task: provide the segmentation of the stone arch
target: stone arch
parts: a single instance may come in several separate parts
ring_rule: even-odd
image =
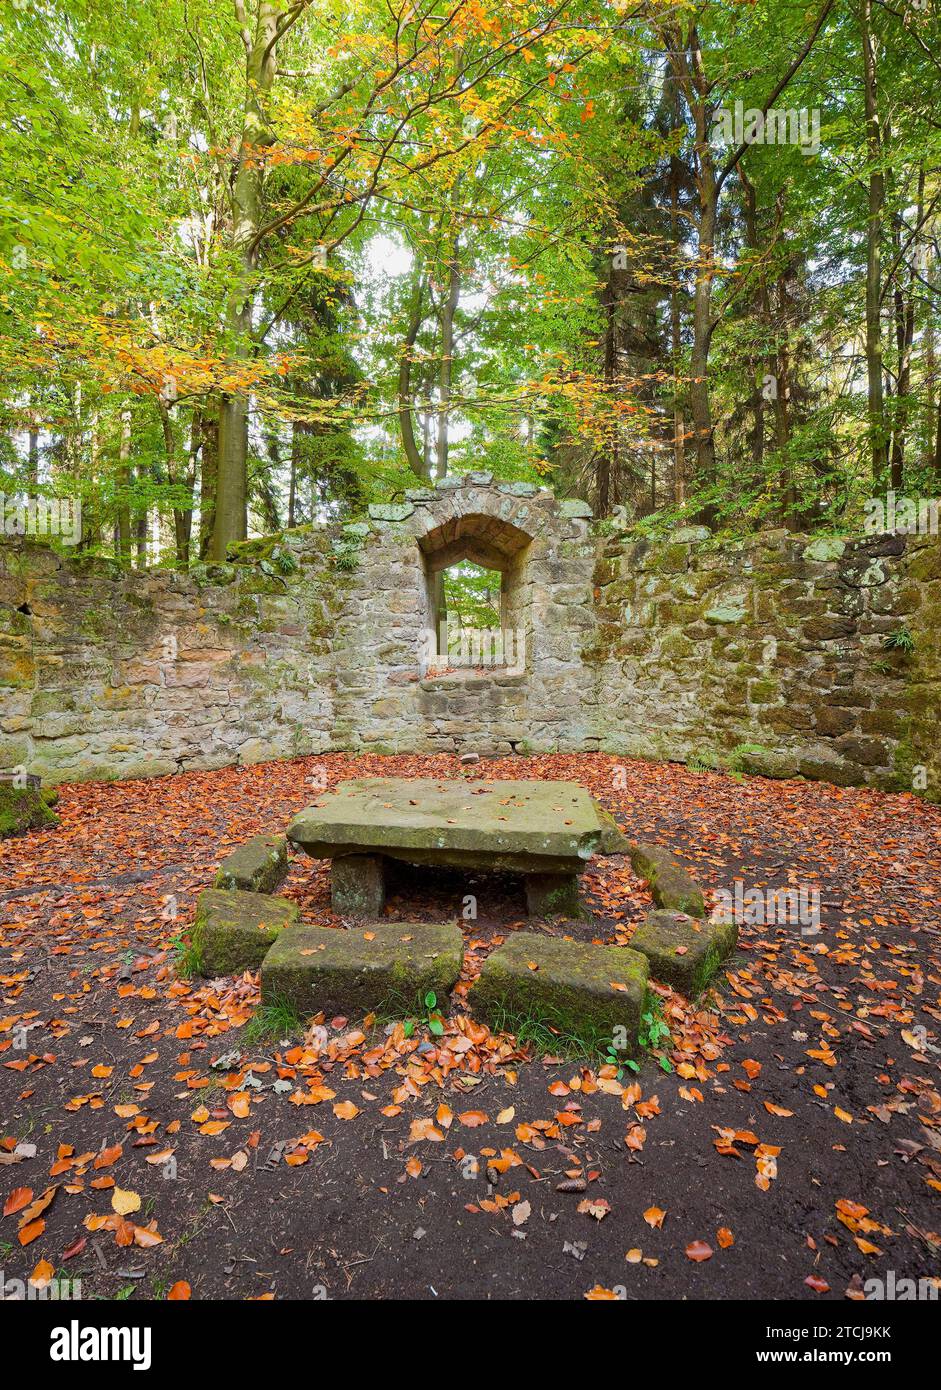
[[[463,559],[468,559],[502,573],[513,567],[520,553],[526,549],[533,539],[532,533],[506,519],[483,512],[472,512],[448,518],[435,524],[420,538],[418,542],[428,568],[433,572],[446,568]]]

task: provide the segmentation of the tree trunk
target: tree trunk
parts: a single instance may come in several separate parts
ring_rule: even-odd
[[[406,331],[400,356],[398,383],[398,415],[403,446],[409,468],[424,482],[430,481],[430,471],[427,467],[423,452],[419,449],[415,438],[411,378],[412,370],[412,355],[424,315],[423,307],[424,291],[423,262],[416,254],[412,277],[411,293]]]
[[[121,433],[119,451],[119,464],[117,480],[118,496],[117,523],[117,559],[122,563],[131,564],[131,517],[129,491],[131,484],[131,411],[126,409],[121,411]]]
[[[716,482],[715,448],[708,379],[710,342],[712,333],[711,312],[714,265],[717,195],[711,157],[707,150],[700,152],[700,172],[697,178],[701,208],[697,274],[693,313],[693,341],[691,360],[690,406],[695,434],[697,462],[697,483],[710,489]],[[703,519],[708,526],[715,523],[715,506],[710,502],[703,509]]]
[[[884,410],[883,364],[881,334],[881,249],[883,208],[885,196],[885,177],[878,165],[882,152],[881,130],[878,111],[877,67],[875,41],[871,26],[872,0],[863,0],[861,16],[867,151],[870,164],[868,191],[865,348],[866,352],[872,481],[878,486],[884,484],[887,458]]]
[[[300,436],[298,424],[295,420],[292,425],[288,509],[288,530],[296,526],[296,498],[298,467],[300,456]]]
[[[458,240],[455,236],[448,265],[448,290],[441,309],[441,354],[439,376],[439,402],[435,476],[439,479],[447,475],[449,440],[449,416],[453,382],[454,322],[460,294],[460,271],[458,259]]]
[[[258,249],[254,242],[261,225],[263,173],[259,163],[259,149],[272,142],[260,103],[270,89],[276,72],[276,52],[281,12],[271,0],[258,0],[253,39],[246,38],[245,102],[233,197],[232,245],[238,258],[239,274],[228,311],[228,327],[237,355],[248,355]],[[248,401],[243,394],[226,394],[220,398],[217,485],[211,547],[212,559],[224,561],[229,544],[244,539],[247,533],[247,479]]]
[[[671,350],[673,382],[674,452],[673,487],[674,503],[679,506],[685,501],[685,424],[680,386],[680,368],[682,345],[681,311],[678,279],[681,245],[679,230],[679,205],[680,161],[674,153],[670,161],[670,207],[671,237],[674,259],[674,267],[671,277],[670,300]]]
[[[199,557],[202,562],[209,558],[211,545],[215,509],[218,455],[218,421],[205,411],[201,411],[200,472],[200,502]]]

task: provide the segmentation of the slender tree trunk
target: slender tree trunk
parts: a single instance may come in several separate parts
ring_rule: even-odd
[[[218,421],[206,411],[201,411],[200,472],[200,519],[198,552],[200,560],[206,561],[210,554],[215,508],[218,453]]]
[[[440,479],[446,477],[448,464],[450,403],[452,394],[454,358],[454,322],[460,294],[460,269],[458,259],[458,239],[454,238],[448,265],[448,288],[441,310],[441,354],[439,376],[439,401],[435,476]]]
[[[129,491],[131,484],[131,411],[126,409],[121,412],[121,431],[119,451],[119,463],[117,479],[118,495],[117,522],[117,558],[121,563],[130,564],[131,558],[131,517]]]
[[[288,508],[288,529],[293,528],[296,524],[296,498],[298,467],[300,459],[300,434],[297,421],[293,421],[292,426]]]
[[[765,422],[766,408],[765,379],[770,378],[776,391],[777,365],[772,351],[767,351],[759,361],[764,370],[762,383],[756,385],[752,399],[754,418],[754,432],[752,450],[752,458],[759,472],[763,468],[765,449]],[[744,194],[743,219],[746,246],[755,254],[757,262],[760,252],[756,191],[743,166],[739,165],[739,175]],[[759,264],[757,283],[754,298],[754,304],[762,336],[771,332],[771,318],[767,279],[763,265]]]
[[[228,311],[228,328],[237,352],[248,355],[258,249],[254,241],[261,227],[263,176],[259,163],[258,150],[272,142],[261,104],[273,82],[276,71],[276,48],[282,11],[270,0],[258,0],[253,39],[246,38],[245,103],[233,197],[232,245],[237,255],[240,273]],[[248,401],[244,394],[223,394],[219,406],[218,471],[211,548],[212,559],[224,561],[229,544],[244,539],[247,533],[247,481]]]
[[[27,464],[28,484],[31,490],[35,491],[39,478],[39,432],[37,424],[35,405],[35,399],[31,394],[30,399]]]
[[[710,342],[712,330],[711,320],[712,286],[714,267],[717,197],[710,156],[703,154],[699,178],[701,208],[697,274],[693,313],[693,342],[691,356],[690,406],[695,434],[697,459],[697,480],[701,487],[712,487],[716,480],[716,466],[714,436],[708,379]],[[715,507],[710,503],[703,509],[705,524],[715,524]]]
[[[894,227],[896,247],[893,297],[898,367],[891,465],[891,484],[893,489],[900,492],[904,486],[904,471],[910,408],[911,367],[915,327],[915,281],[914,264],[910,268],[906,293],[901,280],[902,266],[902,236],[903,228],[900,217],[896,217]],[[925,178],[924,167],[919,172],[915,219],[915,226],[921,225],[923,213]],[[913,261],[917,256],[917,246],[911,250]]]
[[[679,228],[679,193],[681,166],[678,158],[674,153],[670,161],[670,206],[671,236],[674,260],[670,291],[671,356],[672,360],[673,382],[674,447],[673,484],[674,503],[681,506],[685,499],[685,424],[680,383],[680,370],[682,346],[682,329],[679,285],[678,280],[681,251]]]
[[[412,356],[424,315],[424,279],[423,262],[417,254],[412,274],[411,291],[405,337],[402,346],[399,363],[398,388],[398,415],[402,442],[407,462],[411,470],[423,481],[430,481],[430,471],[427,467],[425,458],[419,449],[415,438],[412,393]]]
[[[881,330],[881,294],[882,288],[881,247],[885,193],[885,177],[879,165],[882,155],[882,136],[878,107],[876,41],[872,29],[872,0],[862,0],[861,16],[866,134],[869,163],[868,194],[865,345],[866,351],[871,461],[874,484],[884,483],[887,457],[884,404],[883,365]]]
[[[174,537],[176,564],[177,568],[186,570],[189,564],[189,545],[191,525],[191,509],[183,509],[173,506]],[[167,480],[172,487],[178,482],[176,463],[176,443],[173,428],[173,422],[168,404],[162,398],[158,398],[158,402],[165,449]]]

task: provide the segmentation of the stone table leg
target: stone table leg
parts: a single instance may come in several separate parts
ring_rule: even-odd
[[[366,855],[346,855],[333,858],[331,869],[331,894],[332,908],[338,915],[373,919],[381,917],[385,902],[385,877],[384,862],[380,856]]]
[[[524,877],[528,915],[541,917],[561,914],[570,917],[585,917],[589,914],[580,899],[577,874],[529,874]]]

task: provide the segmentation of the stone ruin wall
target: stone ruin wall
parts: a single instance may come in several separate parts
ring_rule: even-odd
[[[656,542],[626,537],[579,502],[558,502],[547,491],[470,474],[370,510],[368,521],[307,528],[233,547],[231,564],[199,566],[186,575],[167,570],[123,573],[106,560],[60,555],[36,543],[0,541],[0,770],[24,768],[50,782],[154,775],[330,751],[511,753],[600,750],[624,755],[687,760],[735,757],[752,771],[908,789],[913,785],[939,801],[941,762],[936,731],[941,704],[941,539],[933,537],[806,538],[775,531],[730,544],[691,527]],[[526,671],[421,678],[418,651],[429,618],[428,550],[439,542],[483,560],[510,540],[517,549],[507,570],[526,637]],[[886,646],[886,637],[903,629],[915,639],[912,651]]]

